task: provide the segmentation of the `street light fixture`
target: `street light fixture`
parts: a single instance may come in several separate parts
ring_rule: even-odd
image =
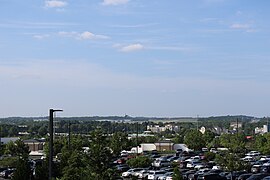
[[[53,156],[53,121],[54,117],[53,119],[54,112],[61,112],[64,110],[59,110],[49,109],[49,133],[50,137],[49,142],[49,180],[53,179],[52,178],[52,172]]]

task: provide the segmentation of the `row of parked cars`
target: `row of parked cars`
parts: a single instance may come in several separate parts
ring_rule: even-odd
[[[174,168],[175,164],[179,169],[184,180],[262,180],[270,180],[270,157],[266,156],[262,156],[257,152],[251,152],[246,154],[248,156],[252,156],[258,161],[250,161],[251,168],[246,170],[247,171],[228,172],[222,170],[221,167],[214,162],[209,162],[205,161],[203,153],[193,154],[184,153],[173,155],[165,155],[161,156],[156,154],[149,156],[153,158],[153,162],[150,167],[146,168],[138,168],[130,169],[127,164],[123,163],[116,166],[121,173],[121,177],[124,179],[131,178],[141,179],[158,180],[172,180]]]
[[[0,168],[0,177],[7,179],[7,178],[11,179],[13,175],[14,171],[15,173],[16,168]]]

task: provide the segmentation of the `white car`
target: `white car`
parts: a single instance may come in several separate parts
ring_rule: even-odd
[[[247,162],[252,161],[254,160],[254,157],[252,156],[245,156],[245,157],[241,159],[244,161],[249,161]]]
[[[161,167],[167,167],[171,165],[171,162],[169,161],[159,160],[155,160],[152,164],[152,166],[160,168]]]
[[[153,180],[157,179],[157,176],[160,175],[161,175],[166,173],[166,171],[159,170],[157,171],[150,171],[147,177],[148,180]]]
[[[173,172],[168,172],[164,174],[163,174],[158,177],[158,180],[166,180],[166,179],[168,176],[172,176],[173,174]]]
[[[189,162],[194,161],[192,162],[197,161],[198,161],[202,159],[198,156],[192,156],[194,157],[189,157],[191,158],[184,160],[187,162]]]
[[[134,175],[136,176],[136,174],[137,174],[137,178],[140,179],[146,179],[147,175],[148,177],[149,171],[150,170],[142,170],[139,172]]]
[[[135,169],[130,169],[127,171],[122,173],[122,177],[130,177],[134,176],[135,173],[140,171],[144,169],[140,168],[133,168]]]
[[[203,162],[195,161],[191,161],[187,163],[186,167],[189,168],[193,168],[198,165],[201,165],[202,163]]]
[[[257,151],[250,151],[250,152],[245,155],[248,156],[257,156],[261,155],[261,153]]]

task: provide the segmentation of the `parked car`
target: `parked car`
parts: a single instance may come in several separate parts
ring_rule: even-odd
[[[0,176],[4,178],[8,178],[12,175],[10,174],[14,174],[12,173],[16,170],[12,168],[13,169],[8,169],[1,172],[0,171]]]
[[[166,172],[166,173],[158,176],[158,180],[166,180],[167,176],[172,176],[173,174],[173,172]]]
[[[127,171],[122,173],[122,177],[126,177],[124,178],[128,177],[129,177],[129,178],[133,176],[135,172],[137,172],[143,170],[142,168],[133,168],[135,169],[130,169]]]
[[[131,168],[126,164],[122,164],[114,166],[116,167],[116,171],[119,172],[124,172],[129,170]]]
[[[197,180],[227,180],[225,177],[221,176],[218,174],[216,174],[206,173],[202,175],[197,178]]]
[[[254,174],[252,175],[248,178],[245,180],[260,180],[267,176],[269,176],[269,174],[263,173],[257,173],[259,174]]]
[[[157,180],[158,176],[166,173],[166,171],[160,170],[156,171],[150,171],[147,177],[148,180]]]
[[[190,161],[192,162],[188,162],[186,166],[188,168],[194,168],[196,166],[204,164],[203,163],[199,161]]]
[[[140,179],[146,179],[149,173],[149,170],[141,170],[141,171],[137,173],[137,178]]]
[[[230,173],[226,176],[227,180],[232,180],[230,179],[235,180],[240,176],[240,175],[248,173],[245,171],[236,171],[231,173]]]
[[[162,167],[166,167],[171,166],[171,162],[166,160],[155,160],[152,164],[153,167],[158,167],[158,168]]]
[[[253,174],[251,173],[245,173],[247,174],[243,174],[238,177],[237,180],[245,180],[251,176]]]
[[[257,156],[261,155],[261,153],[257,151],[250,151],[250,152],[245,155],[248,156]]]

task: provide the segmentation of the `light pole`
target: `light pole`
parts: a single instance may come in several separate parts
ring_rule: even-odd
[[[53,179],[52,178],[52,173],[53,157],[53,121],[54,117],[53,119],[54,112],[62,111],[64,110],[59,110],[49,109],[49,133],[50,137],[49,142],[49,180]]]

